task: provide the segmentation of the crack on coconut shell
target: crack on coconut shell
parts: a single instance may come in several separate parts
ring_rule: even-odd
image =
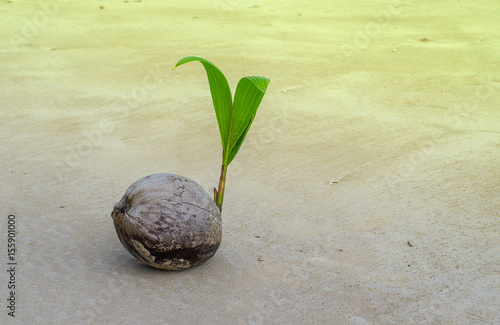
[[[172,259],[170,260],[166,260],[161,264],[156,267],[167,270],[171,270],[173,271],[186,269],[192,266],[190,262],[183,259]]]
[[[136,240],[132,239],[132,245],[136,252],[141,258],[150,263],[151,266],[162,269],[174,271],[182,270],[188,268],[192,265],[190,261],[183,258],[175,258],[167,259],[169,258],[158,259],[150,253],[150,251],[145,248],[141,243]]]
[[[150,251],[145,248],[141,243],[136,240],[132,239],[131,241],[133,247],[140,258],[149,263],[156,268],[174,271],[186,269],[192,266],[191,261],[186,259],[182,257],[170,258],[158,258],[152,255],[151,255]],[[177,249],[177,255],[186,255],[186,251],[188,253],[187,259],[189,257],[189,250],[183,249]],[[171,255],[173,251],[168,251],[169,255]]]

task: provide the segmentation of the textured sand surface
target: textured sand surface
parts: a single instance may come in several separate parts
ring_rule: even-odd
[[[500,2],[496,0],[473,1],[242,1],[26,1],[0,2],[0,185],[2,268],[7,268],[7,217],[16,215],[16,318],[7,316],[8,308],[1,307],[0,323],[31,324],[500,324],[500,268],[500,46],[499,31]],[[182,272],[166,272],[141,265],[121,246],[109,213],[131,183],[152,173],[174,173],[193,179],[210,193],[217,184],[221,158],[220,141],[204,69],[197,62],[170,70],[177,61],[188,54],[204,57],[219,66],[233,88],[243,75],[264,75],[272,81],[243,147],[229,169],[223,213],[223,241],[217,254],[205,264]],[[0,299],[7,305],[9,273],[0,276]]]

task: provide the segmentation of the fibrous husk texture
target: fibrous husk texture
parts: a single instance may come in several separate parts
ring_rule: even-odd
[[[201,186],[186,177],[172,174],[153,174],[145,177],[137,181],[130,186],[123,197],[115,206],[111,215],[120,241],[131,254],[141,261],[154,267],[169,270],[182,270],[204,262],[214,255],[220,245],[222,234],[222,224],[220,212],[213,200]]]

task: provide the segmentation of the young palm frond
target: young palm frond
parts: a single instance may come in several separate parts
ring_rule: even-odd
[[[214,189],[214,199],[216,204],[220,211],[222,210],[225,182],[228,165],[232,162],[239,150],[254,119],[257,110],[265,94],[270,81],[268,78],[256,76],[248,76],[240,79],[235,92],[234,100],[233,102],[231,92],[227,80],[222,72],[211,62],[202,58],[193,56],[189,56],[182,59],[175,65],[174,69],[179,66],[192,61],[198,61],[204,66],[207,75],[214,108],[219,128],[222,146],[222,164],[220,180],[218,189]]]

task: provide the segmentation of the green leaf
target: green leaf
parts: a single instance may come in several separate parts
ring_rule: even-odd
[[[227,166],[233,160],[239,150],[248,131],[253,120],[248,124],[248,125],[243,134],[234,145],[234,146],[230,152],[230,153],[227,159]],[[225,156],[226,155],[222,156],[225,157]]]
[[[182,58],[174,67],[175,68],[183,64],[194,61],[198,61],[203,64],[207,74],[214,108],[218,124],[223,148],[226,148],[228,144],[227,140],[229,136],[229,131],[232,107],[232,101],[231,92],[227,80],[222,72],[212,63],[202,58],[193,56]]]
[[[259,106],[270,82],[268,78],[253,76],[245,77],[240,80],[236,89],[231,119],[231,123],[229,135],[229,149],[225,152],[224,159],[229,164],[233,160],[240,148],[253,121]]]
[[[208,79],[214,107],[218,123],[223,149],[223,165],[228,165],[234,158],[239,150],[255,116],[259,106],[270,82],[269,78],[255,76],[243,77],[238,84],[235,93],[234,103],[232,102],[231,93],[227,80],[221,71],[213,64],[207,60],[199,57],[190,56],[182,59],[175,65],[174,69],[183,64],[194,61],[198,61],[202,63],[206,71]]]

